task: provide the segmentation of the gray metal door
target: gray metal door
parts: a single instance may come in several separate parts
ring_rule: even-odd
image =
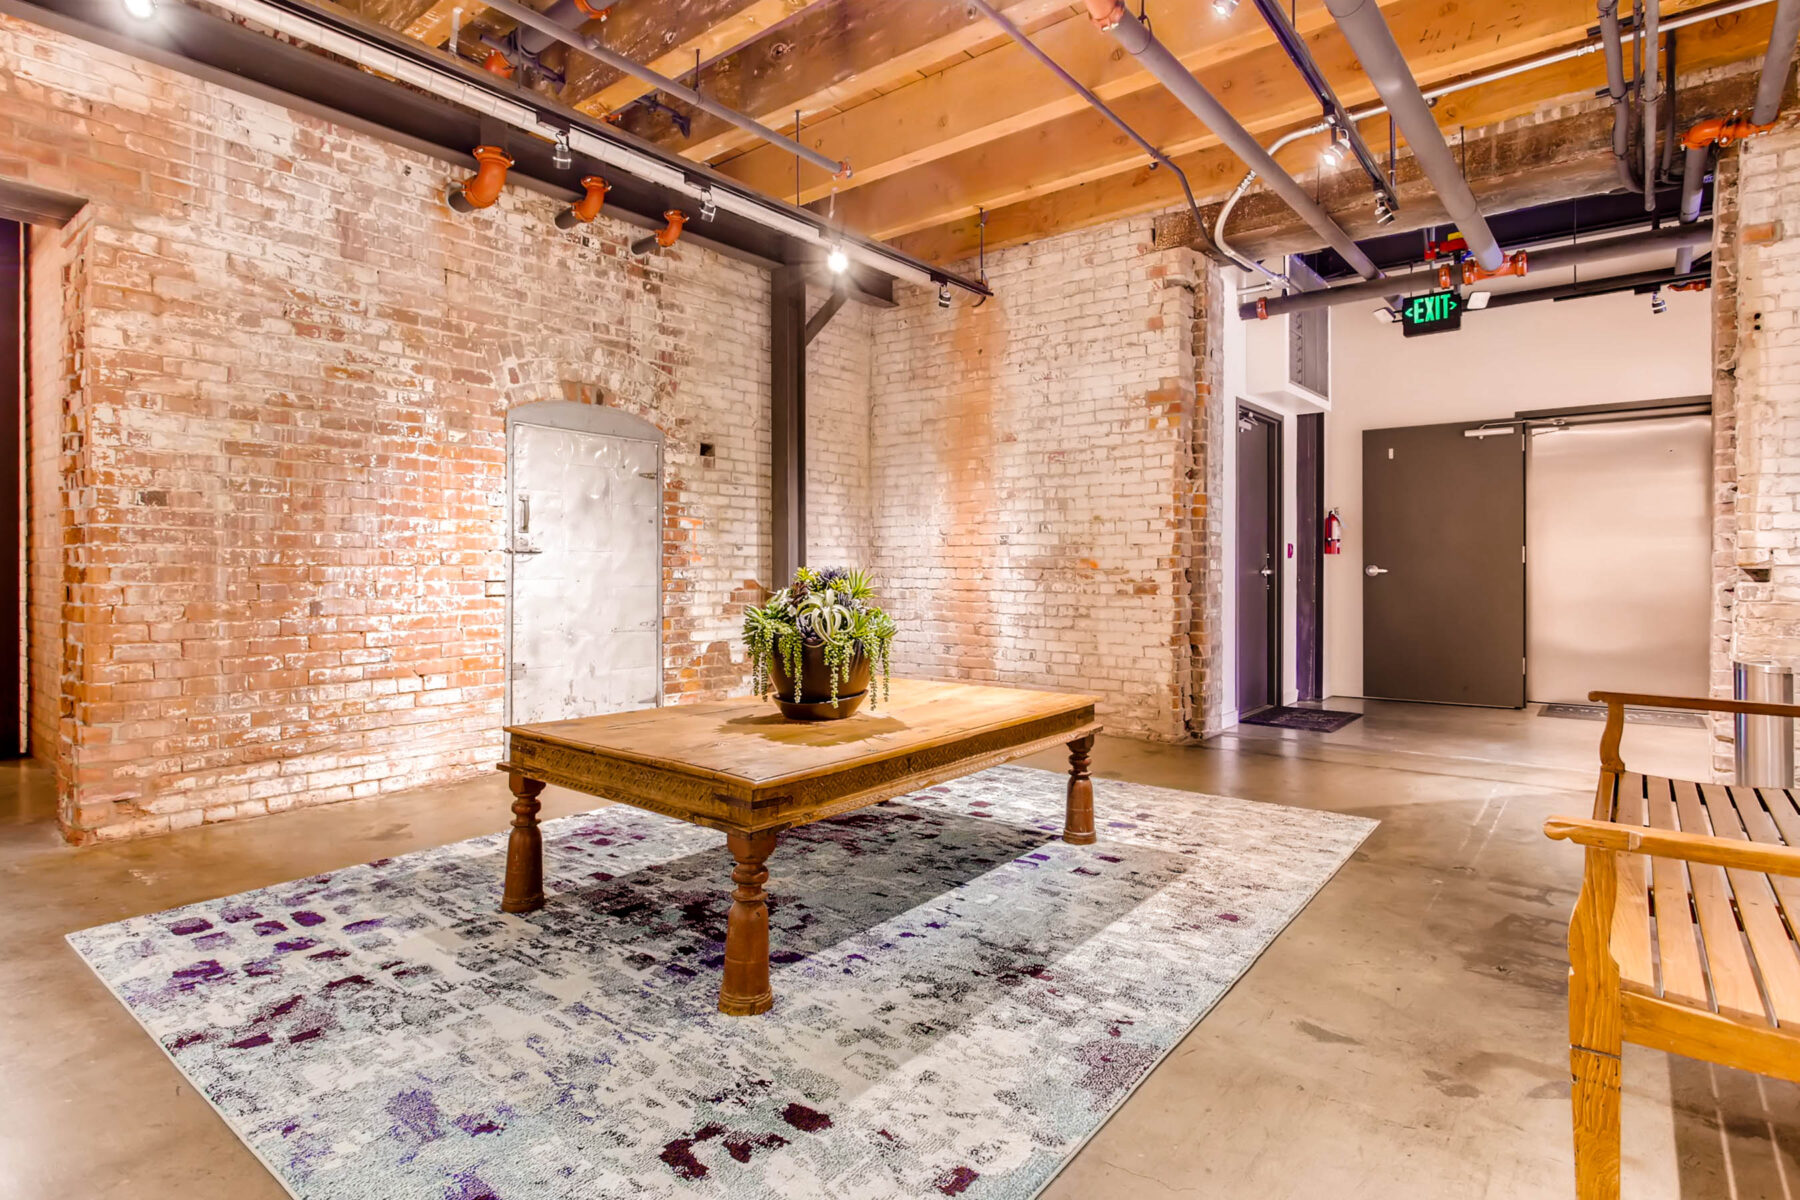
[[[614,410],[557,402],[522,407],[509,417],[509,495],[511,519],[508,680],[508,723],[524,724],[653,706],[661,701],[661,443],[655,428]]]
[[[1486,436],[1465,436],[1471,426],[1455,424],[1365,431],[1364,439],[1364,695],[1379,698],[1515,708],[1524,704],[1524,439],[1517,426]]]
[[[1591,689],[1701,697],[1707,694],[1710,674],[1712,429],[1710,416],[1692,415],[1532,427],[1528,448],[1527,531],[1528,692],[1533,701],[1583,702]]]

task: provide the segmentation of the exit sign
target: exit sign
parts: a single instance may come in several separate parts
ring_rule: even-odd
[[[1410,297],[1403,301],[1401,311],[1404,335],[1409,337],[1451,330],[1460,328],[1463,306],[1461,295],[1454,289]]]

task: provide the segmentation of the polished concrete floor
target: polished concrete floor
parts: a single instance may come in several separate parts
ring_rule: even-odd
[[[1508,712],[1369,703],[1366,718],[1331,736],[1245,728],[1197,748],[1103,739],[1094,756],[1097,776],[1366,815],[1383,823],[1352,861],[1044,1193],[1051,1200],[1179,1196],[1233,1198],[1514,1198],[1571,1196],[1564,1010],[1564,926],[1581,870],[1577,851],[1541,837],[1544,816],[1588,811],[1599,724]],[[0,1200],[277,1199],[285,1194],[61,940],[66,931],[500,829],[506,809],[499,777],[451,788],[356,802],[133,843],[71,850],[55,838],[45,774],[27,764],[0,777]],[[1800,1087],[1628,1047],[1625,1060],[1626,1197],[1631,1200],[1800,1198]],[[1625,759],[1639,769],[1695,775],[1707,764],[1703,731],[1631,726]],[[547,815],[579,811],[593,802],[551,788]]]

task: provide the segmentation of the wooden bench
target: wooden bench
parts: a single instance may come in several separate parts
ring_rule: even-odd
[[[1592,819],[1554,817],[1545,823],[1545,835],[1586,847],[1583,883],[1570,925],[1569,1013],[1576,1182],[1579,1200],[1615,1200],[1620,1194],[1620,1053],[1624,1041],[1800,1083],[1800,808],[1793,790],[1703,784],[1629,772],[1619,754],[1627,705],[1800,718],[1800,706],[1595,692],[1589,699],[1607,704],[1595,814]]]

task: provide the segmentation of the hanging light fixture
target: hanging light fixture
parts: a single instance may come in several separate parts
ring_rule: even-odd
[[[555,169],[560,170],[569,170],[573,163],[567,130],[558,133],[553,146],[552,162]]]
[[[1329,140],[1321,152],[1321,163],[1327,170],[1335,170],[1344,163],[1348,149],[1348,138],[1340,126],[1332,122],[1329,133]]]
[[[829,269],[833,274],[842,274],[847,270],[849,263],[848,257],[840,243],[833,243],[828,253],[826,261]]]

